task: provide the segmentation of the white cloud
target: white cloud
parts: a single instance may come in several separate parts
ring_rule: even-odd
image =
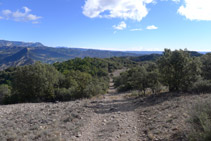
[[[8,16],[13,13],[12,12],[11,10],[3,10],[2,13],[4,16]]]
[[[0,16],[0,20],[3,19],[4,19],[4,18]]]
[[[127,24],[123,21],[117,25],[113,25],[113,28],[117,30],[122,30],[126,28],[127,28]]]
[[[24,7],[22,8],[26,11],[24,12],[27,13],[31,12],[31,8],[30,10],[28,7]]]
[[[179,3],[181,1],[179,0],[170,0],[176,3]],[[162,1],[170,1],[168,0],[159,0]]]
[[[26,19],[30,21],[34,21],[39,19],[40,17],[37,16],[32,14],[30,14],[26,16]]]
[[[211,0],[185,0],[185,4],[183,5],[178,9],[178,13],[184,16],[188,19],[193,20],[201,20],[210,21],[211,19]]]
[[[148,9],[146,7],[147,4],[152,3],[155,1],[153,0],[86,0],[85,4],[83,7],[83,14],[88,17],[93,18],[115,18],[130,19],[138,21],[140,21],[145,17],[146,17],[148,13]]]
[[[23,11],[18,10],[14,12],[11,12],[13,11],[6,9],[8,10],[2,10],[2,14],[3,18],[8,19],[6,20],[12,19],[10,20],[21,21],[28,22],[26,21],[38,22],[36,21],[42,17],[38,16],[35,15],[29,13],[32,12],[30,11],[32,10],[27,7],[23,7],[23,9],[22,7]]]
[[[142,29],[141,28],[138,28],[134,29],[129,30],[131,31],[142,31]]]
[[[153,25],[150,26],[147,26],[146,29],[151,30],[155,30],[159,28]]]
[[[181,1],[179,0],[172,0],[173,2],[178,3]]]
[[[39,24],[41,22],[37,21],[33,21],[32,24]]]

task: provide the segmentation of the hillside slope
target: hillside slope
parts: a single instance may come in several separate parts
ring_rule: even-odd
[[[123,141],[135,141],[139,140],[144,141],[161,140],[178,141],[187,140],[186,133],[188,126],[187,121],[189,108],[195,103],[202,100],[211,98],[211,94],[197,95],[169,93],[136,98],[137,97],[131,97],[131,93],[116,93],[116,91],[113,87],[113,83],[111,78],[110,87],[107,95],[90,99],[59,103],[20,104],[4,106],[0,106],[1,119],[0,122],[0,139],[3,140],[58,140],[85,141],[83,140],[92,141],[108,140]]]
[[[36,62],[32,59],[31,58],[32,55],[30,53],[29,48],[23,48],[23,49],[16,53],[10,56],[6,57],[5,58],[1,60],[0,65],[0,70],[3,70],[9,67],[14,67],[26,65],[35,63]]]
[[[28,42],[14,41],[0,40],[0,47],[15,47],[13,46],[20,47],[43,47],[44,45],[38,42]]]
[[[40,61],[44,63],[52,63],[65,61],[70,59],[79,58],[89,57],[104,58],[116,57],[125,56],[139,56],[136,54],[118,51],[111,51],[99,50],[89,49],[69,48],[59,48],[47,47],[43,45],[40,43],[28,43],[22,42],[10,41],[0,40],[0,70],[2,70],[12,66],[12,67],[35,63],[34,62],[36,61]],[[27,54],[25,49],[25,48],[27,48]]]
[[[139,62],[140,61],[149,61],[154,60],[154,61],[161,56],[160,52],[156,52],[159,54],[150,54],[154,52],[149,52],[143,51],[143,55],[141,52],[135,53],[137,52],[129,52],[113,51],[99,50],[91,49],[69,48],[62,47],[58,48],[48,47],[40,43],[27,43],[23,42],[11,41],[0,40],[0,70],[2,70],[12,66],[16,66],[30,64],[34,63],[36,61],[40,61],[44,63],[49,63],[49,64],[57,62],[62,62],[71,59],[77,58],[92,57],[100,58],[121,57],[125,57],[133,61]],[[20,52],[25,49],[23,48],[27,48],[28,50],[27,56],[26,56],[22,58]],[[197,52],[190,51],[191,56],[200,56],[203,55]],[[16,59],[19,58],[20,60]]]

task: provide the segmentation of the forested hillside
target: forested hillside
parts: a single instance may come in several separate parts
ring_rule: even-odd
[[[145,56],[140,60],[141,57],[117,57],[101,59],[99,58],[77,58],[63,62],[58,62],[51,65],[38,62],[34,64],[9,68],[0,72],[0,103],[3,104],[29,103],[74,101],[78,99],[88,99],[93,97],[98,100],[84,103],[84,101],[76,102],[84,105],[82,110],[89,111],[82,114],[72,115],[68,118],[80,120],[77,117],[84,116],[82,121],[85,126],[79,125],[72,125],[76,128],[81,128],[80,132],[84,133],[83,137],[78,135],[75,136],[83,141],[87,134],[93,139],[105,139],[105,137],[96,136],[98,130],[103,131],[103,135],[112,133],[108,129],[120,126],[125,128],[132,125],[136,126],[137,115],[134,110],[137,108],[143,117],[139,121],[142,127],[140,130],[144,135],[139,139],[154,139],[152,138],[166,139],[172,137],[165,134],[165,130],[160,131],[165,127],[157,128],[157,121],[162,117],[166,120],[165,124],[166,128],[173,128],[169,123],[171,122],[175,124],[184,123],[178,126],[185,129],[178,129],[170,132],[175,139],[178,138],[196,140],[201,139],[206,140],[210,138],[210,107],[209,100],[199,104],[195,98],[204,100],[204,97],[208,97],[208,93],[204,96],[200,94],[211,92],[211,54],[201,55],[194,54],[185,50],[178,50],[172,51],[166,48],[162,56],[153,55]],[[131,138],[136,139],[135,135],[138,131],[133,128],[128,128],[127,138]],[[188,105],[193,107],[189,114],[189,119],[186,115],[187,111],[184,107],[187,104],[183,102],[186,101]],[[175,108],[175,112],[178,113],[181,111],[185,113],[174,118],[171,118],[173,114],[171,108]],[[71,120],[63,120],[60,121],[62,125],[66,122],[73,124]],[[148,131],[149,123],[152,125],[154,130]],[[184,133],[180,136],[175,133],[178,130]],[[87,124],[85,118],[90,117],[90,124]],[[28,50],[24,50],[20,54],[24,54],[28,54]],[[122,134],[121,130],[116,130],[116,134]],[[103,94],[103,99],[95,97]],[[161,108],[168,109],[163,112],[159,111]],[[189,124],[184,121],[184,117],[189,120]],[[159,116],[155,116],[152,112],[156,112]],[[187,123],[190,129],[184,127]],[[19,55],[14,55],[14,58],[18,58]],[[107,125],[107,120],[112,123]],[[66,112],[60,112],[65,116]],[[148,120],[153,117],[154,121]],[[101,123],[106,124],[101,127]],[[162,113],[167,115],[163,117]],[[45,120],[42,115],[41,119]],[[89,127],[92,132],[88,131]],[[190,104],[194,101],[194,105]],[[182,118],[182,122],[178,120]],[[195,100],[188,99],[189,97]],[[40,130],[36,129],[37,133]],[[162,133],[157,135],[157,132]],[[2,112],[7,115],[5,111]],[[165,119],[169,117],[172,119]],[[74,131],[71,129],[71,133]]]
[[[164,91],[197,92],[210,92],[210,70],[209,65],[210,53],[202,56],[196,55],[193,56],[191,52],[180,50],[172,51],[166,49],[163,55],[151,55],[139,57],[116,57],[104,59],[94,58],[89,58],[87,57],[83,59],[79,58],[74,59],[60,63],[58,62],[52,65],[44,64],[38,62],[33,65],[28,65],[20,67],[10,68],[0,72],[1,80],[0,78],[1,89],[5,94],[1,96],[1,100],[5,103],[30,102],[51,101],[66,101],[81,98],[88,98],[99,94],[103,94],[107,92],[109,79],[109,73],[121,68],[125,68],[129,69],[114,80],[116,88],[120,91],[137,90],[141,93],[145,93],[150,90],[154,93],[158,93]],[[23,65],[27,63],[24,62],[30,61],[29,56],[29,49],[25,49],[17,54],[15,54],[12,61],[18,60],[20,55]],[[4,58],[5,61],[11,60],[11,58]]]
[[[135,63],[127,59],[117,58],[103,59],[93,58],[89,58],[87,57],[83,59],[78,58],[61,63],[56,63],[52,65],[47,64],[43,64],[39,62],[32,65],[28,65],[20,67],[10,68],[0,72],[0,83],[1,85],[0,90],[1,94],[0,99],[1,103],[7,104],[9,103],[30,102],[55,101],[67,101],[82,98],[89,98],[99,94],[103,94],[107,92],[108,87],[109,83],[109,73],[115,70],[120,68],[133,66]]]

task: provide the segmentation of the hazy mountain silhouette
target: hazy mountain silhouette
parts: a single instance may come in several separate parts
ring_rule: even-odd
[[[128,57],[132,57],[131,60],[136,61],[143,61],[156,60],[160,55],[161,57],[162,52],[158,51],[142,51],[144,52],[139,51],[135,52],[135,51],[131,52],[114,51],[101,50],[91,49],[71,48],[63,47],[56,47],[58,48],[44,46],[44,45],[38,42],[34,43],[20,42],[16,41],[12,41],[0,40],[0,70],[2,70],[12,66],[20,66],[30,64],[32,64],[37,61],[40,61],[44,63],[52,63],[65,61],[71,59],[78,57],[78,58],[91,57],[101,58],[120,57],[124,56]],[[200,56],[201,54],[197,52],[189,52],[194,56]]]

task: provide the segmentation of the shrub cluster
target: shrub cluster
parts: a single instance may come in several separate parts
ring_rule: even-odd
[[[173,51],[166,49],[163,56],[157,61],[157,62],[159,69],[160,75],[161,73],[162,83],[167,86],[168,86],[170,91],[178,91],[185,92],[189,90],[192,86],[194,82],[196,82],[201,72],[201,63],[198,57],[191,57],[188,51],[179,50]]]
[[[124,72],[118,77],[114,79],[116,88],[120,91],[138,90],[139,91],[145,93],[148,88],[154,93],[159,92],[163,86],[167,87],[171,91],[202,93],[206,93],[211,92],[211,54],[195,57],[191,56],[187,50],[178,50],[172,51],[166,48],[163,54],[156,62],[146,61],[148,62],[133,62],[129,57],[115,57],[107,59],[89,58],[88,57],[83,59],[78,58],[60,63],[59,62],[52,65],[38,63],[31,65],[21,67],[11,68],[0,72],[0,96],[0,102],[8,103],[27,102],[55,101],[57,100],[62,101],[66,101],[81,98],[88,98],[96,95],[105,93],[107,91],[109,83],[109,72],[125,67],[132,68],[125,72]]]
[[[172,51],[166,48],[163,54],[155,63],[151,62],[142,62],[139,67],[133,68],[123,73],[122,73],[120,77],[115,78],[115,85],[118,89],[120,91],[137,90],[146,92],[144,91],[148,88],[154,91],[160,91],[161,87],[159,86],[164,86],[168,87],[169,91],[184,92],[202,93],[206,93],[211,92],[211,54],[207,54],[202,56],[197,57],[191,56],[187,50],[178,50]]]
[[[29,102],[37,102],[60,101],[67,101],[76,99],[81,98],[88,98],[94,96],[98,94],[102,94],[106,92],[109,86],[109,66],[112,66],[112,68],[115,68],[115,64],[107,59],[87,58],[81,59],[77,58],[61,63],[56,63],[53,65],[43,64],[38,62],[33,65],[19,67],[12,69],[8,69],[0,73],[1,78],[0,81],[1,86],[0,87],[0,103],[8,104],[12,103]]]
[[[197,104],[195,104],[190,112],[190,117],[188,121],[189,122],[191,127],[189,135],[189,139],[192,141],[210,141],[211,139],[211,105],[210,100],[206,100],[208,101],[202,101]]]
[[[153,93],[158,92],[161,85],[160,84],[160,79],[158,70],[156,64],[152,63],[147,63],[145,65],[133,68],[127,71],[120,74],[120,76],[114,79],[114,83],[116,88],[120,91],[136,90],[143,91],[144,94],[149,87],[151,89]]]
[[[10,98],[11,92],[11,90],[8,85],[7,85],[4,84],[0,86],[0,105],[2,103],[6,103],[6,101],[5,101],[9,96]]]
[[[194,93],[210,93],[211,91],[211,80],[199,80],[195,82],[191,88],[190,91]]]

